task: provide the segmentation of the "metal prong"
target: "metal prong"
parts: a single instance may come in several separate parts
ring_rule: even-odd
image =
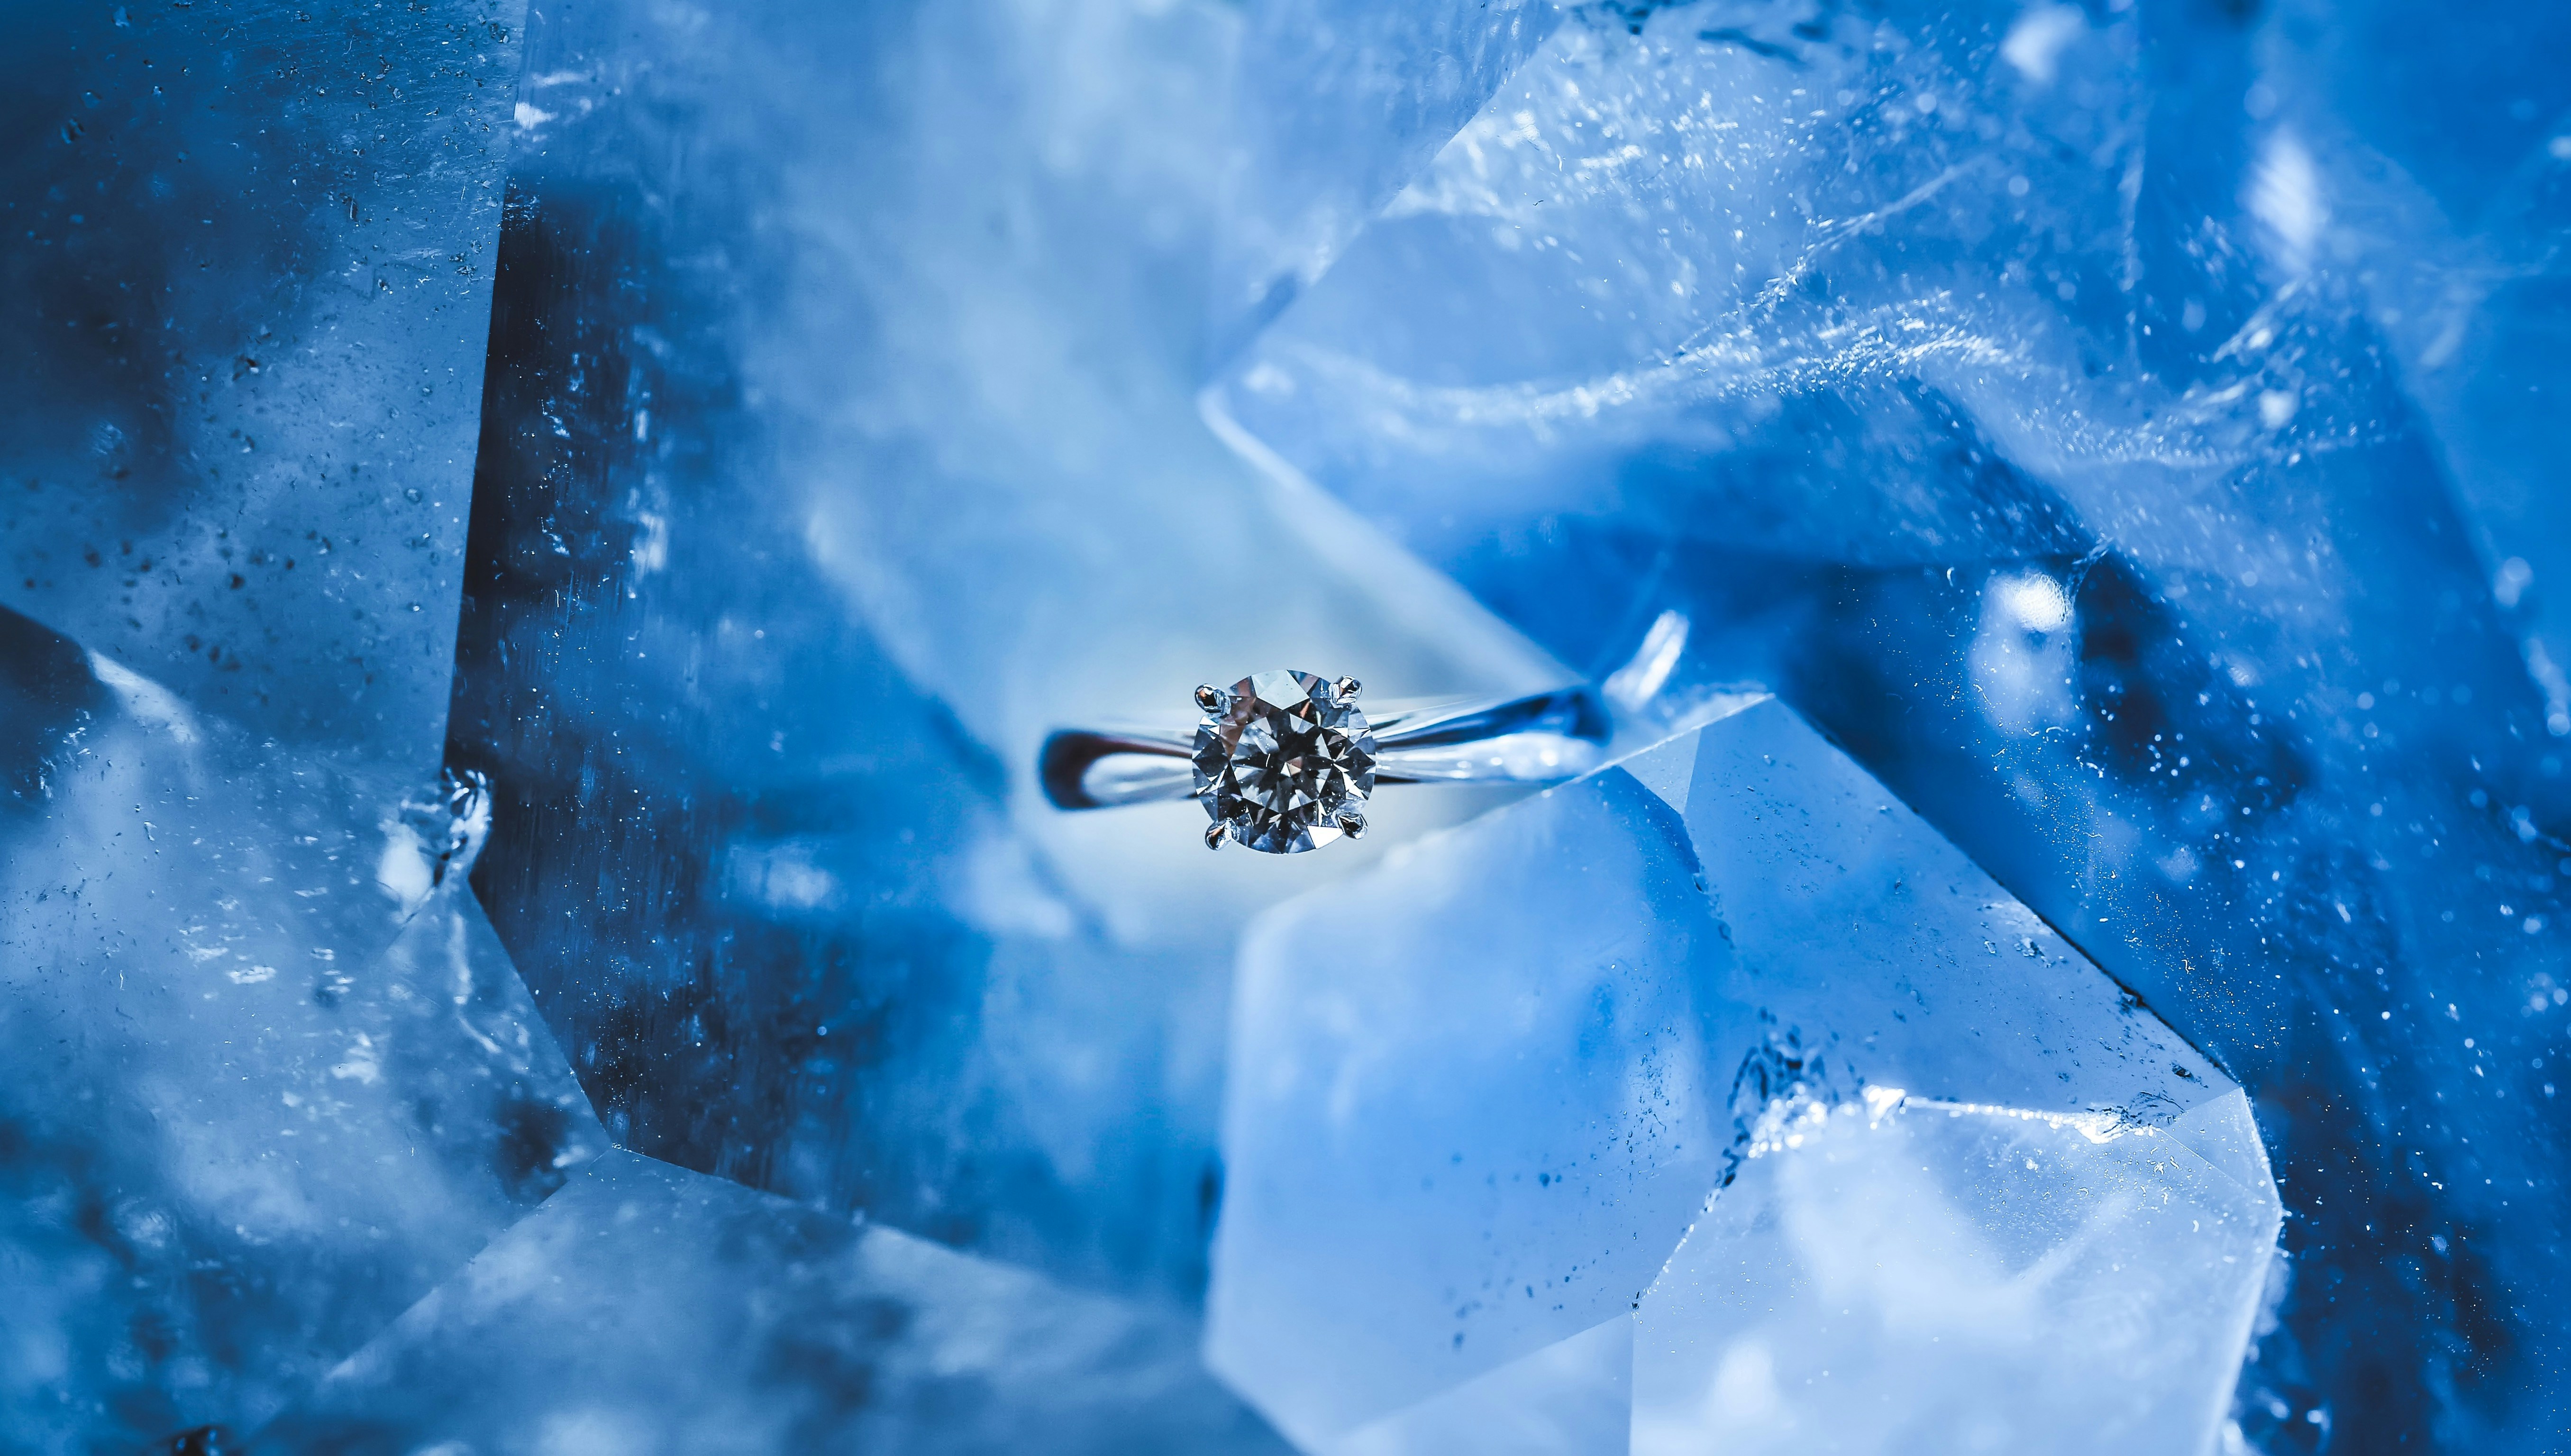
[[[1194,700],[1201,710],[1209,714],[1219,714],[1225,711],[1227,704],[1227,695],[1221,690],[1210,685],[1201,685],[1194,690]]]
[[[1334,701],[1342,705],[1352,703],[1358,696],[1361,690],[1361,683],[1352,677],[1342,676],[1333,683],[1332,690]]]
[[[1366,821],[1362,814],[1351,810],[1340,812],[1337,823],[1349,839],[1362,839],[1367,827]]]
[[[1204,841],[1208,850],[1220,850],[1223,846],[1226,836],[1226,825],[1221,819],[1210,822],[1204,836]]]

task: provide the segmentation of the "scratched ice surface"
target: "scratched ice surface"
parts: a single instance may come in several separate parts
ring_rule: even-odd
[[[7,796],[0,810],[0,1057],[12,1071],[0,1093],[0,1286],[10,1309],[0,1344],[0,1421],[13,1451],[131,1449],[205,1423],[254,1423],[361,1343],[605,1146],[587,1103],[461,878],[480,833],[478,802],[451,803],[438,783],[317,753],[278,763],[269,744],[16,614],[0,609],[0,680]]]
[[[1305,1451],[1341,1452],[1710,1450],[1731,1438],[1732,1417],[1700,1394],[1767,1310],[1799,1403],[1783,1416],[1808,1448],[1884,1450],[1883,1429],[1935,1430],[1959,1408],[2008,1426],[2007,1382],[2034,1366],[1990,1359],[2031,1342],[2082,1383],[2021,1412],[2030,1433],[2111,1395],[2130,1420],[2101,1434],[2105,1451],[2214,1451],[2271,1261],[2280,1207],[2246,1100],[2224,1076],[1781,703],[1759,695],[1710,705],[1715,720],[1606,770],[1421,842],[1364,878],[1302,896],[1263,918],[1244,949],[1225,1124],[1228,1191],[1209,1292],[1209,1358]],[[1878,1122],[1904,1100],[1971,1109],[2001,1143],[2112,1165],[2131,1183],[2135,1148],[2186,1165],[2166,1180],[2194,1224],[2120,1192],[2072,1225],[2014,1222],[1989,1186],[1987,1147],[1840,1140],[1802,1155],[1807,1131]],[[1844,1315],[1805,1270],[1866,1263],[1882,1226],[1913,1233],[1880,1309]],[[1801,1381],[1821,1368],[1879,1400],[1859,1416]],[[1934,1394],[1948,1356],[1991,1366],[1991,1381]],[[1955,1294],[1951,1352],[1919,1322]],[[1745,1296],[1706,1271],[1723,1259],[1775,1298]],[[2057,1246],[2071,1273],[2025,1270]],[[1781,1206],[1798,1239],[1773,1237]]]
[[[284,1456],[436,1450],[515,1456],[610,1450],[632,1456],[723,1456],[819,1451],[1142,1453],[1284,1456],[1286,1447],[1202,1369],[1191,1323],[1173,1312],[1064,1288],[1034,1274],[619,1151],[580,1170],[567,1187],[332,1372],[314,1393],[248,1442],[248,1450]]]
[[[2142,5],[1866,9],[1714,5],[1578,12],[1214,386],[1211,410],[1455,578],[1564,661],[1684,703],[1728,681],[1769,684],[2249,1091],[2288,1203],[2289,1277],[2232,1412],[2253,1448],[2298,1452],[2345,1441],[2528,1450],[2559,1398],[2562,1175],[2552,1064],[2563,1028],[2564,733],[2556,458],[2565,82],[2526,56],[2559,48],[2561,18],[2471,7],[2423,25],[2397,7]]]

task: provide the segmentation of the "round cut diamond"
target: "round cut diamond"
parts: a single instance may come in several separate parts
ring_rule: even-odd
[[[1365,717],[1354,707],[1354,683],[1343,680],[1345,691],[1312,674],[1281,670],[1246,678],[1218,696],[1197,730],[1193,753],[1195,791],[1215,822],[1238,843],[1269,853],[1301,852],[1362,829],[1361,807],[1374,783],[1374,742]]]

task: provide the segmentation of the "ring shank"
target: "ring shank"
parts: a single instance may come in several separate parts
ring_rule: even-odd
[[[1553,782],[1594,768],[1613,725],[1594,693],[1585,686],[1514,698],[1459,701],[1386,713],[1372,721],[1376,783],[1439,782]],[[1039,778],[1047,798],[1056,808],[1077,810],[1193,798],[1193,728],[1176,731],[1164,728],[1066,729],[1049,734],[1039,753]]]

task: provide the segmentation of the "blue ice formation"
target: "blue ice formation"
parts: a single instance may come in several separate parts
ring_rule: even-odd
[[[1883,1097],[1870,1106],[1804,1107],[1778,1119],[1634,1308],[1630,1446],[1638,1456],[1668,1456],[1720,1447],[1748,1452],[1982,1448],[2162,1452],[2220,1450],[2242,1354],[2259,1316],[2278,1228],[2278,1205],[2262,1159],[2233,1165],[2258,1177],[2238,1183],[2223,1162],[2226,1135],[2250,1130],[2247,1106],[2237,1090],[2202,1111],[2212,1126],[2116,1127],[2099,1120]]]
[[[471,1450],[505,1456],[569,1450],[710,1453],[892,1449],[908,1452],[1219,1453],[1283,1456],[1285,1448],[1203,1371],[1185,1317],[1073,1289],[880,1226],[851,1221],[620,1151],[599,1160],[365,1345],[248,1444],[252,1452]]]
[[[10,1338],[0,1348],[0,1425],[20,1451],[132,1448],[208,1422],[255,1423],[367,1339],[606,1146],[592,1111],[463,880],[488,815],[479,795],[312,753],[281,763],[269,745],[103,657],[0,608],[0,700],[8,703],[13,780],[0,810],[0,1042],[12,1074],[0,1098]]]
[[[2391,6],[1988,5],[1938,11],[1710,4],[1578,11],[1210,391],[1209,412],[1459,580],[1560,659],[1601,677],[1669,643],[1662,692],[1767,683],[2247,1089],[2289,1205],[2287,1284],[2234,1411],[2250,1446],[2299,1451],[2373,1439],[2518,1450],[2561,1387],[2549,1293],[2566,1276],[2548,1227],[2564,1196],[2553,1104],[2570,805],[2552,544],[2563,538],[2548,401],[2561,387],[2558,238],[2571,93],[2528,56],[2562,47],[2561,17],[2468,8],[2426,24]]]
[[[600,1126],[464,879],[489,823],[487,797],[439,765],[494,256],[518,6],[459,3],[324,18],[191,6],[14,7],[9,68],[16,143],[0,173],[10,286],[0,312],[7,587],[0,615],[0,1445],[37,1452],[141,1449],[210,1424],[241,1430],[277,1410],[606,1147]]]
[[[1400,6],[1282,0],[1253,8],[1246,17],[1235,72],[1237,129],[1211,266],[1210,348],[1217,357],[1237,347],[1285,310],[1526,60],[1562,20],[1553,0],[1444,0]]]
[[[1739,695],[1708,705],[1714,719],[1610,768],[1417,843],[1376,872],[1272,910],[1245,942],[1224,1128],[1229,1184],[1209,1294],[1209,1359],[1305,1451],[1701,1449],[1759,1415],[1780,1439],[1870,1450],[1982,1420],[2007,1443],[2044,1444],[2085,1411],[2103,1450],[2215,1450],[2268,1275],[2282,1210],[2240,1089],[1782,705]],[[1748,1359],[1784,1384],[1740,1389]],[[2048,1384],[2047,1401],[2006,1396],[2025,1379]]]
[[[205,708],[286,740],[397,755],[434,776],[451,670],[451,615],[460,578],[523,2],[440,0],[343,13],[161,4],[10,7],[13,143],[0,171],[9,287],[0,308],[0,372],[12,403],[0,428],[10,487],[0,508],[9,604]]]
[[[696,1394],[758,1449],[815,1430],[914,1448],[1144,1428],[1184,1447],[1275,1448],[1172,1353],[1211,1297],[1216,1367],[1296,1440],[1348,1451],[1570,1449],[1844,1418],[1854,1441],[1958,1404],[1991,1439],[2049,1443],[2049,1409],[1800,1305],[1756,1322],[1701,1294],[1736,1255],[1818,1279],[1857,1237],[1938,1237],[1935,1278],[2021,1290],[2023,1318],[1924,1326],[2017,1390],[2053,1379],[2054,1292],[2119,1302],[2140,1409],[2115,1441],[2218,1439],[2259,1451],[2542,1449],[2560,1399],[2558,1051],[2571,692],[2558,460],[2570,37],[2557,9],[2224,0],[1344,5],[1327,0],[1007,0],[999,6],[434,0],[385,9],[148,3],[13,7],[0,289],[0,835],[9,1087],[0,1114],[0,1441],[48,1452],[237,1440],[328,1450],[327,1420],[431,1439],[430,1366],[523,1380],[475,1445],[574,1443],[686,1359]],[[1186,711],[1190,687],[1276,666],[1350,673],[1392,698],[1599,685],[1642,756],[1555,794],[1387,792],[1366,840],[1284,865],[1199,849],[1190,805],[1059,815],[1034,792],[1033,748],[1053,727]],[[1428,1020],[1332,1029],[1287,990],[1383,951],[1353,930],[1315,934],[1298,964],[1250,926],[1283,903],[1367,905],[1394,942],[1422,907],[1366,897],[1441,882],[1460,926],[1604,955],[1507,970],[1610,996],[1624,1019],[1527,1021],[1539,1083]],[[1354,1078],[1424,1120],[1364,1148],[1520,1159],[1539,1193],[1274,1183],[1321,1144],[1288,1077],[1274,1121],[1247,1120],[1240,999],[1272,997],[1269,1052],[1416,1038],[1482,1091]],[[955,1250],[953,1302],[748,1256],[538,1308],[479,1281],[564,1259],[605,1207],[660,1208],[662,1234]],[[1322,1258],[1273,1218],[1290,1205],[1400,1268],[1424,1228],[1456,1277],[1579,1262],[1551,1308],[1458,1313],[1328,1264],[1245,1303],[1262,1258]],[[762,1351],[640,1342],[741,1284],[796,1289],[845,1350],[784,1377]],[[917,1381],[957,1324],[1010,1312],[1013,1354],[1077,1390],[969,1380],[978,1426]],[[1495,1038],[1490,986],[1426,955],[1347,997],[1412,995],[1432,971]],[[2075,1221],[1964,1225],[2062,1179],[2111,1193]],[[1882,1378],[1817,1412],[1794,1383],[1842,1348]],[[1889,1230],[1842,1217],[1852,1188],[1907,1189],[1923,1217]],[[906,1394],[899,1418],[827,1413],[864,1367]],[[1591,889],[1558,916],[1538,867],[1577,849]],[[2264,1293],[2223,1256],[2257,1262],[2270,1188],[2286,1214]],[[1593,1162],[1549,1162],[1607,1125],[1650,1131]],[[594,1344],[547,1364],[531,1343],[572,1323]],[[1766,813],[1788,784],[1826,840]]]

